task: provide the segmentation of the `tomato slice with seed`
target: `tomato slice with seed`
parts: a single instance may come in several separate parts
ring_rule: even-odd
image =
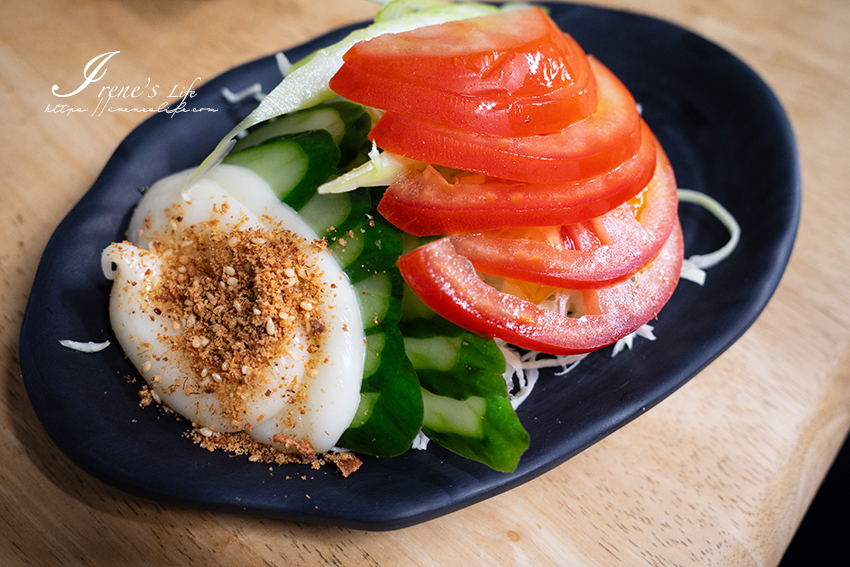
[[[450,181],[430,165],[421,171],[411,170],[390,185],[379,204],[378,210],[389,221],[406,232],[419,236],[488,231],[506,228],[575,224],[604,214],[637,195],[652,179],[656,163],[656,142],[649,128],[641,120],[640,129],[642,142],[635,155],[616,168],[592,179],[566,183],[529,183],[490,178],[479,174],[463,174]]]
[[[576,289],[609,285],[623,280],[655,256],[667,240],[676,221],[678,203],[675,176],[666,154],[658,145],[655,174],[645,189],[634,198],[602,216],[574,225],[509,229],[485,233],[452,235],[451,241],[457,252],[470,260],[477,270],[493,275],[550,286]]]
[[[399,258],[398,265],[405,280],[419,297],[441,316],[465,328],[483,335],[496,337],[522,348],[554,354],[578,354],[602,348],[633,332],[656,316],[675,290],[681,268],[683,249],[681,229],[677,220],[670,236],[658,256],[632,277],[620,283],[586,292],[596,297],[595,313],[574,317],[543,309],[528,301],[496,290],[482,281],[469,261],[458,253],[447,237],[419,247]]]
[[[343,97],[365,105],[484,134],[508,137],[535,135],[557,131],[592,114],[597,106],[596,82],[584,52],[571,36],[562,33],[554,22],[538,7],[422,28],[398,34],[386,34],[354,45],[343,57],[344,64],[330,81],[330,88]]]
[[[493,177],[528,182],[569,182],[594,177],[617,167],[636,153],[641,143],[641,121],[634,101],[628,90],[607,68],[592,57],[587,57],[599,88],[597,110],[588,117],[554,133],[531,136],[509,137],[491,136],[394,112],[386,112],[372,129],[369,137],[382,149],[410,158],[447,167],[486,174]]]

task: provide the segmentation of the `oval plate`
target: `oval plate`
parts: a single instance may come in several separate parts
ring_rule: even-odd
[[[621,78],[643,108],[643,114],[670,156],[680,185],[713,195],[739,220],[744,234],[732,257],[710,271],[704,287],[683,280],[655,324],[656,342],[638,339],[635,349],[610,359],[610,348],[590,355],[571,373],[561,378],[546,370],[518,414],[532,440],[515,473],[500,473],[436,447],[386,459],[364,458],[363,468],[347,480],[327,467],[316,472],[305,466],[268,467],[222,452],[207,453],[186,438],[187,425],[153,407],[140,409],[135,370],[124,357],[111,332],[107,306],[111,283],[100,272],[101,249],[122,238],[141,188],[166,175],[199,163],[230,128],[253,109],[252,101],[230,106],[220,95],[224,86],[235,92],[259,81],[267,93],[281,79],[273,56],[239,66],[199,88],[190,106],[217,108],[221,111],[152,116],[121,143],[92,188],[64,219],[46,247],[31,292],[20,336],[20,363],[28,394],[41,422],[58,447],[82,468],[111,485],[145,497],[207,509],[372,530],[401,528],[446,514],[525,483],[558,465],[649,409],[689,380],[741,336],[767,304],[785,269],[796,233],[801,200],[797,151],[789,122],[774,94],[745,64],[721,48],[679,27],[642,15],[569,4],[551,4],[551,17]],[[687,255],[714,250],[726,241],[726,231],[704,210],[683,204],[680,208]],[[337,30],[285,53],[293,61],[338,40],[356,26]],[[59,346],[60,339],[111,341],[114,345],[97,354],[82,354]]]

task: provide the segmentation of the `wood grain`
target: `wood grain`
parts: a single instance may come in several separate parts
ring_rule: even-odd
[[[79,85],[85,65],[94,54],[120,50],[120,61],[109,68],[114,84],[179,85],[199,76],[205,80],[237,64],[301,42],[336,27],[373,16],[376,6],[362,0],[282,0],[251,4],[212,0],[88,0],[5,1],[0,26],[0,111],[6,132],[0,140],[0,362],[0,552],[4,565],[423,565],[464,564],[571,565],[776,565],[850,426],[850,240],[847,148],[850,144],[850,4],[843,0],[719,0],[614,0],[597,4],[655,15],[696,31],[740,56],[773,87],[789,114],[799,142],[804,190],[803,217],[795,250],[782,283],[761,318],[728,352],[652,411],[541,478],[495,498],[428,523],[395,532],[374,533],[202,512],[140,499],[111,488],[83,472],[55,450],[28,403],[17,359],[17,342],[23,311],[40,255],[57,224],[86,191],[120,140],[146,116],[139,114],[46,114],[53,85]]]

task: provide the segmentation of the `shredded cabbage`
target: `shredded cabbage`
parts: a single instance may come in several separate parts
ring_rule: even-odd
[[[84,353],[96,353],[101,351],[108,347],[111,344],[109,340],[100,343],[96,343],[91,341],[85,342],[81,342],[70,340],[60,340],[59,342],[61,346]]]
[[[503,376],[505,380],[513,409],[517,409],[531,393],[539,377],[539,369],[544,368],[562,367],[560,371],[554,374],[561,376],[567,373],[577,366],[587,354],[550,356],[534,351],[527,351],[521,354],[519,350],[501,340],[496,339],[496,343],[506,360],[506,370]]]
[[[239,103],[247,98],[252,97],[259,102],[265,96],[263,92],[261,83],[257,82],[248,87],[235,93],[226,87],[222,89],[221,93],[222,95],[228,103],[233,104]]]
[[[656,338],[653,332],[654,328],[652,325],[645,324],[632,333],[623,337],[616,342],[613,348],[611,356],[612,358],[616,356],[626,348],[631,349],[633,348],[633,342],[635,337],[641,337],[652,341]]]
[[[739,243],[741,232],[740,226],[732,214],[713,198],[703,193],[687,189],[678,189],[678,197],[680,201],[696,204],[704,207],[716,217],[728,230],[730,234],[730,239],[722,248],[708,254],[690,256],[686,261],[693,266],[700,269],[706,269],[712,267],[726,258],[732,253]]]

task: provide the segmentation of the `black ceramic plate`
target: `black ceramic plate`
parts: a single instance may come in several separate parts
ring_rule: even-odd
[[[776,288],[790,254],[797,227],[800,203],[799,169],[794,139],[786,116],[770,89],[743,63],[719,47],[674,25],[639,15],[571,4],[552,4],[550,12],[557,23],[622,78],[644,108],[644,116],[670,155],[681,186],[712,194],[734,214],[744,230],[740,245],[731,258],[709,271],[705,287],[683,281],[656,322],[656,342],[639,340],[636,349],[611,359],[609,349],[593,354],[565,378],[545,373],[518,414],[531,436],[531,445],[513,474],[503,474],[435,447],[389,459],[366,458],[361,470],[346,480],[330,469],[314,471],[302,466],[268,467],[223,453],[201,450],[182,435],[187,427],[154,408],[139,409],[138,385],[124,379],[136,375],[112,337],[107,310],[110,283],[101,274],[99,255],[108,243],[122,238],[140,188],[172,172],[198,164],[230,128],[251,110],[251,103],[228,105],[219,93],[224,86],[235,92],[259,80],[268,92],[280,78],[272,56],[240,66],[200,88],[191,106],[219,108],[220,112],[154,116],[132,132],[118,148],[91,189],[62,222],[48,244],[38,269],[19,340],[21,368],[30,399],[48,434],[73,461],[107,483],[146,497],[209,509],[374,530],[399,528],[446,514],[522,484],[550,470],[652,407],[695,375],[736,340],[757,317]],[[684,204],[680,208],[687,254],[711,251],[726,242],[724,229],[704,210]],[[59,339],[113,341],[113,346],[98,354],[82,354],[59,346]],[[343,37],[351,28],[341,29],[287,52],[292,61]]]

